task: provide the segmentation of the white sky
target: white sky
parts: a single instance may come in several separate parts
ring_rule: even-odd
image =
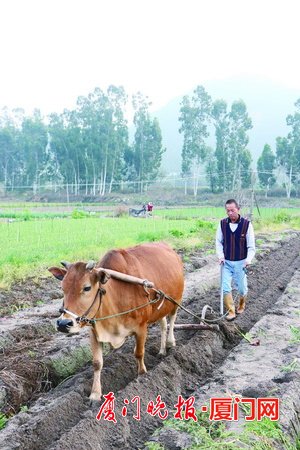
[[[274,82],[279,82],[287,87],[300,89],[300,43],[299,34],[300,0],[97,0],[0,0],[0,107],[23,107],[30,113],[35,106],[46,114],[53,111],[60,112],[65,108],[73,108],[78,96],[88,94],[97,86],[105,90],[109,84],[123,85],[128,95],[139,90],[153,102],[153,109],[158,109],[174,97],[183,95],[204,81],[242,75],[266,77]]]

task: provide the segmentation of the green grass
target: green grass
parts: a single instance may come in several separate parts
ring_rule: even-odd
[[[186,448],[193,450],[199,449],[234,450],[239,450],[245,448],[251,448],[254,450],[272,450],[275,448],[283,448],[286,450],[298,450],[298,443],[294,444],[291,441],[282,431],[278,422],[272,421],[268,418],[264,418],[260,421],[245,422],[241,433],[234,432],[227,429],[225,421],[210,421],[208,417],[210,413],[204,413],[197,411],[197,417],[198,421],[188,420],[169,419],[163,422],[163,426],[169,428],[183,432],[189,435],[190,439],[190,446]],[[157,442],[148,442],[144,445],[150,450],[158,450],[165,448]],[[154,434],[159,435],[160,429]]]
[[[182,245],[182,239],[186,239],[187,245],[205,245],[208,240],[213,241],[214,232],[214,226],[210,224],[205,227],[199,225],[196,220],[177,220],[118,218],[84,218],[78,219],[72,218],[51,220],[47,219],[21,222],[0,222],[0,285],[6,286],[16,279],[21,279],[29,275],[33,276],[38,275],[51,265],[58,265],[62,259],[72,261],[93,259],[98,260],[108,250],[112,248],[125,247],[144,242],[166,240],[176,247]]]
[[[300,363],[298,359],[296,358],[295,358],[287,365],[282,367],[281,370],[283,372],[291,373],[294,372],[299,372],[300,370]]]
[[[224,217],[225,211],[223,207],[207,207],[189,208],[184,207],[180,208],[169,209],[159,210],[155,210],[155,215],[157,215],[169,218],[180,218],[184,217],[189,218],[195,218],[199,217],[203,218],[207,218],[207,220],[216,219],[220,219]],[[270,220],[273,222],[287,222],[291,220],[295,217],[300,215],[300,208],[267,208],[263,207],[265,208],[260,208],[260,215],[256,208],[253,212],[253,216],[255,220]],[[242,215],[247,215],[249,212],[248,208],[243,208],[245,209],[241,210]]]
[[[0,413],[0,430],[4,428],[8,420],[8,418],[2,413]]]
[[[26,209],[16,212],[19,220],[11,222],[7,220],[0,221],[0,287],[8,287],[15,279],[22,279],[28,276],[39,276],[46,273],[46,267],[59,264],[62,259],[71,261],[92,259],[97,260],[108,250],[112,248],[125,247],[144,242],[164,240],[168,242],[175,248],[189,250],[203,248],[208,251],[214,248],[214,240],[217,223],[224,215],[224,208],[216,208],[200,207],[190,208],[155,210],[154,218],[146,219],[127,217],[99,217],[99,215],[89,216],[88,213],[75,208],[71,211],[59,213],[55,211],[45,213],[35,208],[34,214],[31,210]],[[254,222],[255,230],[271,230],[280,231],[287,228],[300,229],[300,220],[299,209],[293,209],[261,208],[262,218]],[[10,217],[8,207],[5,212],[5,217]],[[64,219],[58,216],[64,214]]]
[[[60,218],[65,218],[69,217],[72,213],[58,212],[38,212],[34,211],[34,212],[28,210],[20,211],[10,211],[12,210],[4,212],[0,212],[0,218],[5,219],[10,219],[18,221],[26,221],[38,219]]]
[[[296,327],[292,325],[290,325],[290,329],[292,337],[290,341],[292,343],[300,343],[300,327]]]
[[[209,220],[221,219],[224,215],[224,208],[211,207],[207,207],[189,208],[183,207],[181,208],[155,210],[154,213],[155,215],[170,219],[179,219],[184,218],[182,219],[200,218],[204,219]]]

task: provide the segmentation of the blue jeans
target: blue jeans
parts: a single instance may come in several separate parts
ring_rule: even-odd
[[[233,261],[225,260],[222,270],[223,270],[222,279],[222,288],[224,294],[232,292],[232,280],[233,280],[240,295],[243,296],[247,295],[248,290],[246,273],[244,271],[245,264],[245,260],[237,261]]]

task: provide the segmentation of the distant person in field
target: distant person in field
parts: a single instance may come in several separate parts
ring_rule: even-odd
[[[150,217],[152,214],[153,208],[153,204],[152,202],[148,202],[147,207],[147,212]]]
[[[244,313],[246,301],[248,290],[247,281],[246,268],[251,262],[255,254],[255,239],[253,227],[251,223],[248,219],[241,217],[240,212],[240,208],[235,199],[230,199],[226,201],[225,206],[227,217],[221,220],[218,226],[216,234],[216,252],[219,259],[219,263],[223,265],[222,284],[222,288],[224,296],[224,303],[228,311],[226,318],[229,321],[235,320],[236,314]],[[232,294],[232,280],[234,280],[239,294],[239,302],[236,312]]]

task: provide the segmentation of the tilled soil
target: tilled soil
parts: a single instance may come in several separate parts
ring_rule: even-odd
[[[280,297],[296,271],[300,269],[300,235],[294,232],[286,234],[283,239],[260,236],[264,241],[248,279],[250,299],[245,312],[232,323],[220,321],[220,331],[176,330],[177,348],[170,350],[166,358],[159,358],[157,354],[159,349],[159,331],[157,326],[150,327],[145,362],[149,373],[137,378],[135,360],[133,354],[134,342],[130,338],[121,349],[111,352],[105,357],[102,378],[104,393],[113,392],[115,396],[115,412],[117,423],[95,418],[100,405],[90,404],[88,397],[91,385],[92,371],[91,364],[46,393],[42,394],[38,400],[31,404],[28,412],[21,412],[11,419],[0,435],[2,439],[2,449],[87,449],[144,448],[144,444],[158,427],[162,426],[162,419],[157,415],[152,416],[147,410],[149,402],[155,402],[159,395],[165,404],[170,418],[179,394],[186,398],[190,396],[214,376],[217,369],[226,359],[229,353],[242,339],[241,333],[249,331],[256,322],[261,319]],[[208,304],[217,312],[207,318],[217,318],[219,309],[218,268],[213,269],[208,260],[204,263],[196,255],[190,264],[203,268],[186,275],[186,286],[184,300],[184,306],[200,317],[203,305]],[[177,323],[196,323],[197,319],[181,310],[178,315]],[[138,400],[140,402],[141,420],[136,420]],[[127,406],[127,415],[123,417],[121,413],[124,406]],[[9,372],[9,364],[1,367]],[[47,337],[54,339],[48,330]],[[200,289],[201,285],[206,285],[205,289]],[[41,346],[45,348],[45,342],[41,342]],[[208,283],[214,277],[214,283]],[[64,341],[60,340],[62,346]]]

